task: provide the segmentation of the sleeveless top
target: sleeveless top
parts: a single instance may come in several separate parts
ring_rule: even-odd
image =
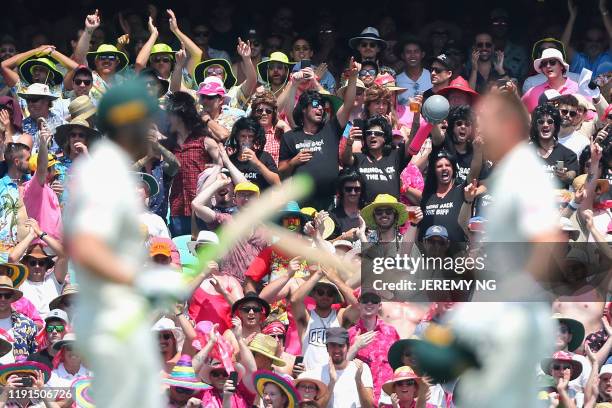
[[[311,370],[321,366],[327,364],[329,360],[329,355],[326,348],[326,329],[332,327],[340,327],[337,317],[337,311],[332,309],[331,313],[325,318],[320,317],[315,310],[311,311],[309,320],[302,341],[302,351],[304,354],[304,363],[307,370]]]

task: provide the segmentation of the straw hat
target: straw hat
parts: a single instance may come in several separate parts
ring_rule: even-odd
[[[336,94],[340,98],[344,99],[344,94],[348,86],[348,79],[344,80],[341,87],[337,89]],[[358,79],[356,79],[356,88],[366,89],[366,87],[362,80]]]
[[[56,128],[56,132],[54,136],[57,145],[63,147],[66,143],[69,137],[70,131],[74,128],[84,131],[86,138],[88,147],[89,145],[90,147],[92,142],[100,138],[101,134],[97,131],[91,128],[85,117],[89,113],[82,114],[70,120],[70,122],[66,124],[61,125]]]
[[[66,333],[62,339],[56,342],[52,345],[52,348],[56,351],[58,351],[63,347],[67,345],[73,345],[76,341],[76,335],[73,333]]]
[[[398,367],[394,372],[392,379],[384,383],[382,386],[383,391],[389,395],[391,395],[394,391],[395,383],[403,381],[412,379],[417,381],[417,386],[420,378],[414,371],[411,367],[407,366]]]
[[[62,309],[61,305],[67,297],[75,296],[78,292],[78,286],[75,284],[69,284],[71,283],[65,285],[62,291],[61,295],[52,300],[49,304],[49,309]]]
[[[0,290],[8,290],[13,293],[12,294],[12,302],[14,302],[20,299],[23,295],[23,293],[13,287],[13,282],[10,277],[3,275],[4,276],[0,276]]]
[[[97,109],[91,100],[88,95],[81,95],[72,100],[69,105],[68,108],[71,118],[72,119],[81,119],[85,120],[92,116],[96,113]]]
[[[585,185],[587,178],[587,174],[583,174],[578,176],[573,180],[572,185],[574,191],[578,191]],[[609,189],[609,182],[604,179],[598,179],[596,187],[601,190],[601,194],[605,194]]]
[[[324,221],[324,230],[322,236],[323,239],[327,239],[330,235],[331,236],[335,229],[335,223],[331,217],[327,217]],[[300,211],[310,217],[314,218],[318,212],[315,208],[311,207],[303,207]]]
[[[275,355],[278,343],[273,337],[261,333],[257,333],[251,341],[248,346],[248,347],[252,352],[257,353],[269,358],[273,361],[273,364],[279,367],[284,367],[286,363]]]
[[[361,214],[366,223],[367,226],[375,229],[376,225],[374,218],[374,210],[380,207],[390,207],[396,210],[397,214],[396,223],[398,225],[403,225],[408,218],[408,213],[404,204],[398,202],[398,201],[394,196],[387,194],[379,194],[372,203],[368,205],[361,210]]]
[[[310,290],[309,296],[313,298],[313,293],[317,288],[321,286],[325,286],[330,287],[334,289],[336,293],[334,303],[343,303],[344,301],[343,295],[341,293],[337,286],[326,278],[322,278],[316,283],[311,291]]]

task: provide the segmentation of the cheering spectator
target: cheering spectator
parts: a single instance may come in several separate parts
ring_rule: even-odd
[[[398,97],[398,103],[402,105],[407,105],[410,99],[416,95],[421,94],[432,88],[430,71],[424,68],[423,61],[425,54],[422,44],[416,37],[407,37],[396,43],[396,55],[400,56],[404,63],[404,71],[397,75],[396,80],[398,86],[406,88],[406,91],[402,92]]]

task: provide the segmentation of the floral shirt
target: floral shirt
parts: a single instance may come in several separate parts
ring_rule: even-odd
[[[39,130],[37,121],[30,116],[29,116],[23,120],[22,129],[23,133],[32,135],[33,139],[33,147],[32,152],[37,152],[39,149]],[[52,133],[55,133],[56,128],[66,123],[66,121],[61,117],[50,111],[46,121],[48,126]],[[60,148],[57,144],[54,137],[52,139],[52,143],[49,149],[49,153],[56,153]]]
[[[18,186],[7,174],[0,179],[0,254],[3,262],[8,262],[8,253],[18,242],[17,234],[18,214],[20,208],[23,204],[20,199]]]
[[[37,351],[37,343],[35,337],[37,333],[37,326],[31,319],[20,313],[12,310],[11,316],[14,340],[13,347],[13,353],[16,358],[19,356],[26,356],[33,354]]]
[[[376,333],[375,340],[367,346],[357,352],[356,357],[368,365],[371,370],[374,388],[374,400],[377,404],[380,397],[382,385],[387,381],[393,377],[393,371],[387,360],[387,353],[392,344],[399,339],[399,335],[394,327],[386,323],[381,319],[377,319],[376,326],[374,330]],[[350,344],[353,344],[357,335],[362,334],[368,331],[365,327],[361,318],[355,325],[349,329],[349,336]]]

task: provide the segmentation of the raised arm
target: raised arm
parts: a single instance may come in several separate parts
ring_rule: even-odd
[[[146,67],[149,59],[152,48],[155,44],[157,40],[159,35],[157,27],[153,24],[153,18],[149,15],[148,22],[148,28],[150,35],[147,41],[145,42],[137,56],[135,61],[134,68],[135,72],[138,73]]]
[[[90,46],[91,37],[93,33],[100,25],[101,21],[99,15],[98,9],[96,9],[95,13],[86,17],[85,24],[85,28],[81,36],[78,41],[74,54],[74,60],[80,64],[87,65],[86,55],[89,50]]]
[[[230,185],[231,179],[226,175],[222,173],[219,173],[216,180],[212,183],[201,190],[192,202],[192,209],[197,216],[205,222],[209,223],[214,221],[216,215],[214,210],[207,206],[213,195],[222,188]]]
[[[79,65],[77,62],[53,48],[53,50],[48,55],[57,61],[69,71],[76,69]]]
[[[356,137],[361,138],[363,140],[362,136],[363,134],[362,130],[358,127],[353,126],[350,130],[348,138],[346,140],[346,144],[344,149],[341,155],[341,162],[343,167],[349,167],[353,166],[354,162],[354,157],[352,149],[354,142]]]
[[[44,186],[46,182],[48,171],[47,167],[48,165],[48,144],[52,136],[52,134],[46,123],[41,120],[39,123],[40,131],[39,133],[40,137],[39,150],[37,160],[37,167],[35,172],[35,176],[36,180],[40,186]]]
[[[293,257],[288,264],[288,269],[286,274],[273,280],[263,288],[259,296],[270,304],[285,297],[290,294],[288,287],[288,284],[300,267],[300,257]]]
[[[302,330],[306,327],[308,320],[308,315],[304,303],[305,298],[324,275],[320,267],[316,272],[312,273],[307,281],[298,288],[291,296],[291,305],[293,314],[296,321]]]
[[[292,128],[295,127],[295,123],[293,121],[292,115],[295,103],[295,99],[298,87],[300,82],[304,81],[304,77],[303,70],[297,72],[289,75],[289,81],[288,85],[283,88],[283,90],[277,99],[278,111],[279,113],[283,112],[287,118],[289,124]]]
[[[574,55],[575,51],[571,44],[571,39],[578,11],[578,8],[574,1],[575,0],[568,0],[567,3],[569,13],[569,17],[564,30],[561,40],[565,47],[567,55],[567,60],[571,65]]]
[[[48,56],[56,47],[49,45],[44,45],[39,47],[13,56],[3,61],[0,65],[2,75],[7,86],[12,87],[16,85],[19,80],[19,75],[15,70],[21,63],[30,58],[37,56]]]
[[[202,55],[202,50],[186,35],[179,29],[177,20],[174,13],[171,9],[166,9],[169,16],[169,23],[170,29],[173,33],[179,40],[186,50],[188,54],[188,58],[186,66],[190,75],[192,75],[197,64],[201,61]]]
[[[236,184],[245,182],[249,182],[244,175],[234,164],[229,158],[227,151],[225,147],[222,143],[218,143],[219,155],[222,162],[223,167],[229,170],[230,175],[233,183]]]
[[[355,58],[351,58],[348,71],[349,75],[347,88],[344,95],[344,101],[342,106],[338,110],[336,117],[339,123],[342,129],[347,123],[355,101],[356,95],[356,82],[358,73],[362,66],[353,59]]]
[[[175,55],[175,66],[171,74],[170,80],[169,91],[173,93],[183,91],[183,80],[182,72],[186,65],[187,61],[187,55],[185,49],[182,47]]]
[[[242,94],[248,99],[255,91],[257,87],[257,73],[254,65],[251,59],[251,50],[250,41],[244,42],[238,37],[237,53],[241,58],[242,69],[246,79],[240,86]]]

